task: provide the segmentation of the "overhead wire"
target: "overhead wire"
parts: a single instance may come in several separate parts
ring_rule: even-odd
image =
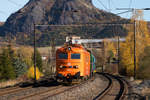
[[[97,0],[108,12],[109,9],[100,1],[102,0]]]
[[[118,8],[117,7],[113,0],[111,0],[111,2],[114,7],[114,8]]]
[[[3,16],[8,16],[8,14],[3,11],[0,10],[0,14]],[[0,16],[0,21],[3,21],[1,18]]]
[[[129,8],[131,8],[133,0],[130,0],[129,3]],[[126,18],[129,14],[128,12],[126,15]]]
[[[16,2],[12,0],[7,0],[7,1],[16,6],[21,7],[23,5],[16,3],[18,2]],[[9,15],[3,11],[0,10],[0,14],[7,15]]]
[[[5,12],[0,10],[0,13],[4,15],[7,15],[7,13],[5,13]]]
[[[15,5],[20,7],[22,5],[20,4],[19,4],[16,2],[12,0],[6,0],[9,2]]]
[[[109,12],[111,12],[111,4],[110,6],[111,0],[108,0],[108,2]]]

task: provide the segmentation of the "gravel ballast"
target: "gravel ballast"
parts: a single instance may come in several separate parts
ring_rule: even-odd
[[[108,83],[108,80],[101,75],[99,75],[97,74],[94,79],[94,80],[87,81],[87,82],[83,84],[78,87],[71,89],[60,94],[50,97],[49,98],[46,94],[46,97],[39,98],[39,99],[48,100],[92,100],[94,98],[107,87]],[[55,86],[51,85],[53,86],[41,86],[34,88],[29,89],[22,91],[10,94],[3,96],[0,97],[0,100],[11,100],[18,99],[20,97],[35,93],[37,93],[41,91],[50,89]],[[34,97],[31,98],[34,100]]]
[[[103,77],[99,75],[96,75],[96,77],[93,81],[89,81],[86,83],[85,84],[73,89],[60,94],[52,97],[47,97],[42,100],[92,100],[94,98],[102,91],[106,88],[108,84],[108,80]]]

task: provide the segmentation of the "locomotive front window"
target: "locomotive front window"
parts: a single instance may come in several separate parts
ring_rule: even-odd
[[[68,54],[63,53],[59,53],[61,54],[58,54],[58,58],[61,59],[68,59]]]
[[[80,54],[71,54],[71,59],[80,59]]]

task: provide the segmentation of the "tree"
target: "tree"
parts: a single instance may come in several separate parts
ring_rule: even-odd
[[[31,47],[27,47],[21,46],[17,51],[17,55],[20,60],[21,58],[21,61],[26,63],[28,67],[29,66],[32,66],[33,64],[32,58],[33,50]]]
[[[106,55],[105,53],[106,59],[107,61],[108,59],[108,62],[113,59],[113,58],[117,56],[116,47],[115,48],[115,43],[110,41],[106,39],[104,40],[105,50]]]
[[[31,66],[28,71],[27,74],[28,78],[34,79],[35,78],[34,73],[34,66]],[[36,76],[37,80],[41,77],[44,75],[40,72],[38,67],[36,67]]]
[[[12,63],[12,58],[11,58],[9,49],[3,49],[0,59],[1,60],[0,63],[0,71],[1,75],[0,73],[0,78],[4,80],[13,79],[14,79],[16,75],[15,74],[14,69]]]
[[[143,11],[135,11],[131,20],[131,23],[133,23],[135,19],[136,23],[136,55],[137,61],[136,59],[137,70],[139,67],[139,63],[140,55],[144,52],[144,48],[150,45],[150,36],[148,31],[148,27],[146,22],[142,20],[143,13],[141,12]],[[128,30],[129,30],[127,38],[126,36],[126,41],[123,43],[121,43],[121,49],[120,47],[121,54],[120,52],[121,56],[121,63],[124,68],[122,69],[126,69],[126,73],[130,76],[134,75],[133,74],[134,64],[134,34],[133,29],[134,31],[134,25],[133,25],[128,28]]]
[[[42,70],[42,58],[38,50],[36,48],[35,50],[36,62],[36,66],[38,67],[41,72]],[[34,61],[34,55],[33,53],[32,57],[33,63]]]
[[[139,62],[139,66],[140,66],[137,71],[137,78],[148,79],[150,79],[150,73],[149,75],[150,71],[150,46],[146,47],[145,47],[144,51],[140,56]]]
[[[16,77],[18,77],[24,74],[27,70],[27,64],[20,59],[18,58],[16,59],[15,59],[13,64],[16,75]]]
[[[53,37],[50,42],[50,48],[49,53],[47,66],[50,70],[49,71],[53,73],[54,73],[55,69],[55,64],[56,58],[55,60],[56,56],[56,45],[55,47],[56,43],[55,45],[55,39]]]

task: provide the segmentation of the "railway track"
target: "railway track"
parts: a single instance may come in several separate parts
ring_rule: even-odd
[[[104,73],[101,73],[103,76],[107,78],[109,82],[106,88],[96,96],[93,100],[123,100],[125,97],[126,92],[127,94],[127,85],[121,77],[116,76]]]
[[[38,100],[42,98],[41,97],[46,95],[49,94],[54,94],[52,93],[57,92],[66,88],[67,87],[64,87],[60,85],[58,86],[52,87],[47,90],[36,92],[38,93],[34,93],[27,95],[15,98],[13,99],[18,100],[22,100],[33,99],[33,98]]]
[[[8,94],[13,94],[15,91],[18,94],[18,93],[21,95],[14,95],[13,97],[9,98],[8,99],[11,100],[38,100],[57,99],[57,97],[63,97],[63,95],[70,93],[73,89],[77,88],[78,90],[78,87],[82,86],[89,81],[93,80],[94,79],[89,79],[89,80],[82,82],[79,84],[71,86],[57,85],[45,86],[43,89],[43,86],[40,86],[41,89],[37,88],[29,87],[24,88],[16,87],[9,88],[4,90],[2,88],[2,92],[0,89],[0,95],[4,95],[4,96]],[[108,84],[105,89],[101,89],[100,91],[102,91],[93,99],[96,100],[121,100],[125,98],[125,94],[127,93],[127,87],[124,81],[121,77],[115,76],[109,74],[101,73],[101,75],[102,75],[108,79]],[[25,92],[24,90],[29,91],[33,91],[34,89],[34,92]],[[51,84],[53,83],[49,83],[47,84]],[[22,94],[19,92],[23,92]],[[6,99],[2,99],[2,100],[6,100]],[[9,97],[12,95],[8,96]],[[31,88],[33,89],[30,89]]]
[[[37,89],[40,87],[34,88],[32,87],[34,86],[30,86],[25,88],[18,87],[20,86],[4,89],[3,88],[1,92],[0,90],[0,98],[3,100],[9,99],[10,100],[32,100],[30,99],[34,100],[38,100],[40,99],[44,100],[48,98],[48,99],[51,98],[58,96],[56,95],[61,95],[61,94],[73,89],[79,87],[83,85],[89,81],[93,80],[94,79],[89,79],[89,80],[82,82],[79,84],[74,85],[70,86],[66,86],[58,84],[57,85],[53,85],[49,87],[50,86],[44,86],[44,89],[43,86],[40,86],[41,89]],[[33,91],[35,92],[27,92],[29,91]],[[36,90],[38,90],[38,91],[34,91]],[[50,82],[49,84],[51,84]]]
[[[6,89],[0,90],[0,96],[8,95],[9,94],[22,91],[33,88],[31,86],[24,88],[22,88],[18,86],[15,87],[8,88]]]
[[[82,85],[83,85],[89,81],[93,80],[91,79],[88,80],[84,82],[82,82],[79,84],[71,86],[65,86],[61,85],[56,87],[53,87],[45,91],[41,91],[37,93],[35,93],[28,95],[25,96],[17,99],[17,100],[21,100],[36,99],[45,100],[52,97],[59,95],[66,92],[67,91],[68,91],[81,86]]]
[[[22,93],[24,95],[25,94],[26,95],[31,94],[27,91],[34,91],[40,87],[46,87],[52,88],[53,87],[58,86],[58,85],[55,81],[51,80],[47,81],[42,81],[38,82],[35,86],[33,83],[26,84],[26,83],[20,86],[10,87],[11,88],[0,89],[0,100],[2,99],[3,100],[9,99],[10,100],[15,100],[19,98],[19,97],[23,97],[22,96],[18,94]],[[44,89],[46,88],[42,88]]]

